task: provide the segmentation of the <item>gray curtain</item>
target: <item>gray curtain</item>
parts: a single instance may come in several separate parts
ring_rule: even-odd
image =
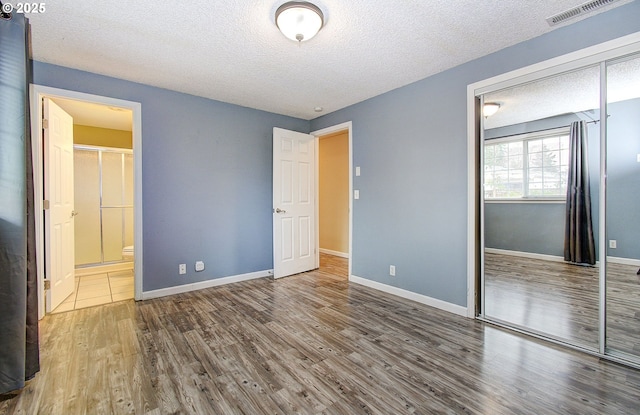
[[[570,156],[567,189],[564,253],[564,260],[572,263],[593,265],[596,261],[594,235],[592,221],[590,186],[588,160],[586,125],[584,121],[572,122],[570,133]]]
[[[37,297],[37,281],[35,265],[35,244],[30,129],[28,97],[28,84],[30,80],[30,63],[28,57],[28,20],[21,15],[0,15],[0,213],[0,394],[22,388],[26,379],[32,378],[39,369]]]

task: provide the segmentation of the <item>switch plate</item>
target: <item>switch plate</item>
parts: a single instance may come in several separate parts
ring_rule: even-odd
[[[195,266],[195,271],[198,272],[203,271],[205,268],[204,262],[202,261],[196,261]]]
[[[637,162],[640,163],[640,154],[637,154]]]
[[[359,190],[354,190],[354,199],[359,199]]]
[[[355,174],[356,176],[360,176],[361,170],[360,172],[360,167],[358,166],[356,166],[355,170]],[[639,162],[640,160],[640,154],[638,156],[639,158]]]
[[[179,264],[179,274],[181,275],[186,274],[186,264]]]
[[[617,247],[617,240],[609,240],[609,248],[616,249]]]
[[[394,265],[390,265],[389,272],[390,276],[395,276],[396,274],[396,267]]]

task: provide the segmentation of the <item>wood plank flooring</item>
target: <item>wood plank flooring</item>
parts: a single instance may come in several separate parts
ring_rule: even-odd
[[[128,301],[47,316],[41,323],[41,372],[16,396],[4,397],[0,404],[0,414],[429,414],[437,413],[454,414],[633,414],[640,408],[640,371],[609,363],[587,355],[519,335],[348,282],[337,258],[324,257],[322,269],[278,280],[260,279],[141,302]]]
[[[596,350],[598,345],[599,268],[578,266],[572,264],[493,253],[485,253],[486,315],[497,319],[551,335],[578,345]],[[607,298],[606,341],[608,350],[640,356],[640,276],[636,275],[637,267],[629,265],[607,264]]]

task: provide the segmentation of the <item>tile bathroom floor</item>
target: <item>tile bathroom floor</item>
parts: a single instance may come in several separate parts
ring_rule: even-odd
[[[121,271],[105,272],[87,275],[76,276],[76,284],[74,292],[52,312],[56,313],[68,311],[110,303],[134,298],[134,275],[133,270],[119,270]]]

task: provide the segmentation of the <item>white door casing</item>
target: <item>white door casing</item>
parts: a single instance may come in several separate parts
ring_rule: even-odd
[[[315,136],[278,128],[274,128],[273,133],[273,240],[274,262],[274,279],[307,271],[317,267],[316,259],[315,192]]]
[[[74,205],[73,146],[73,118],[49,99],[45,97],[43,101],[45,122],[44,135],[45,150],[44,165],[45,182],[44,198],[49,201],[49,208],[45,210],[45,269],[46,275],[50,282],[50,288],[47,292],[47,299],[46,308],[48,313],[54,309],[74,291],[75,282],[74,269],[75,265],[74,256]]]

